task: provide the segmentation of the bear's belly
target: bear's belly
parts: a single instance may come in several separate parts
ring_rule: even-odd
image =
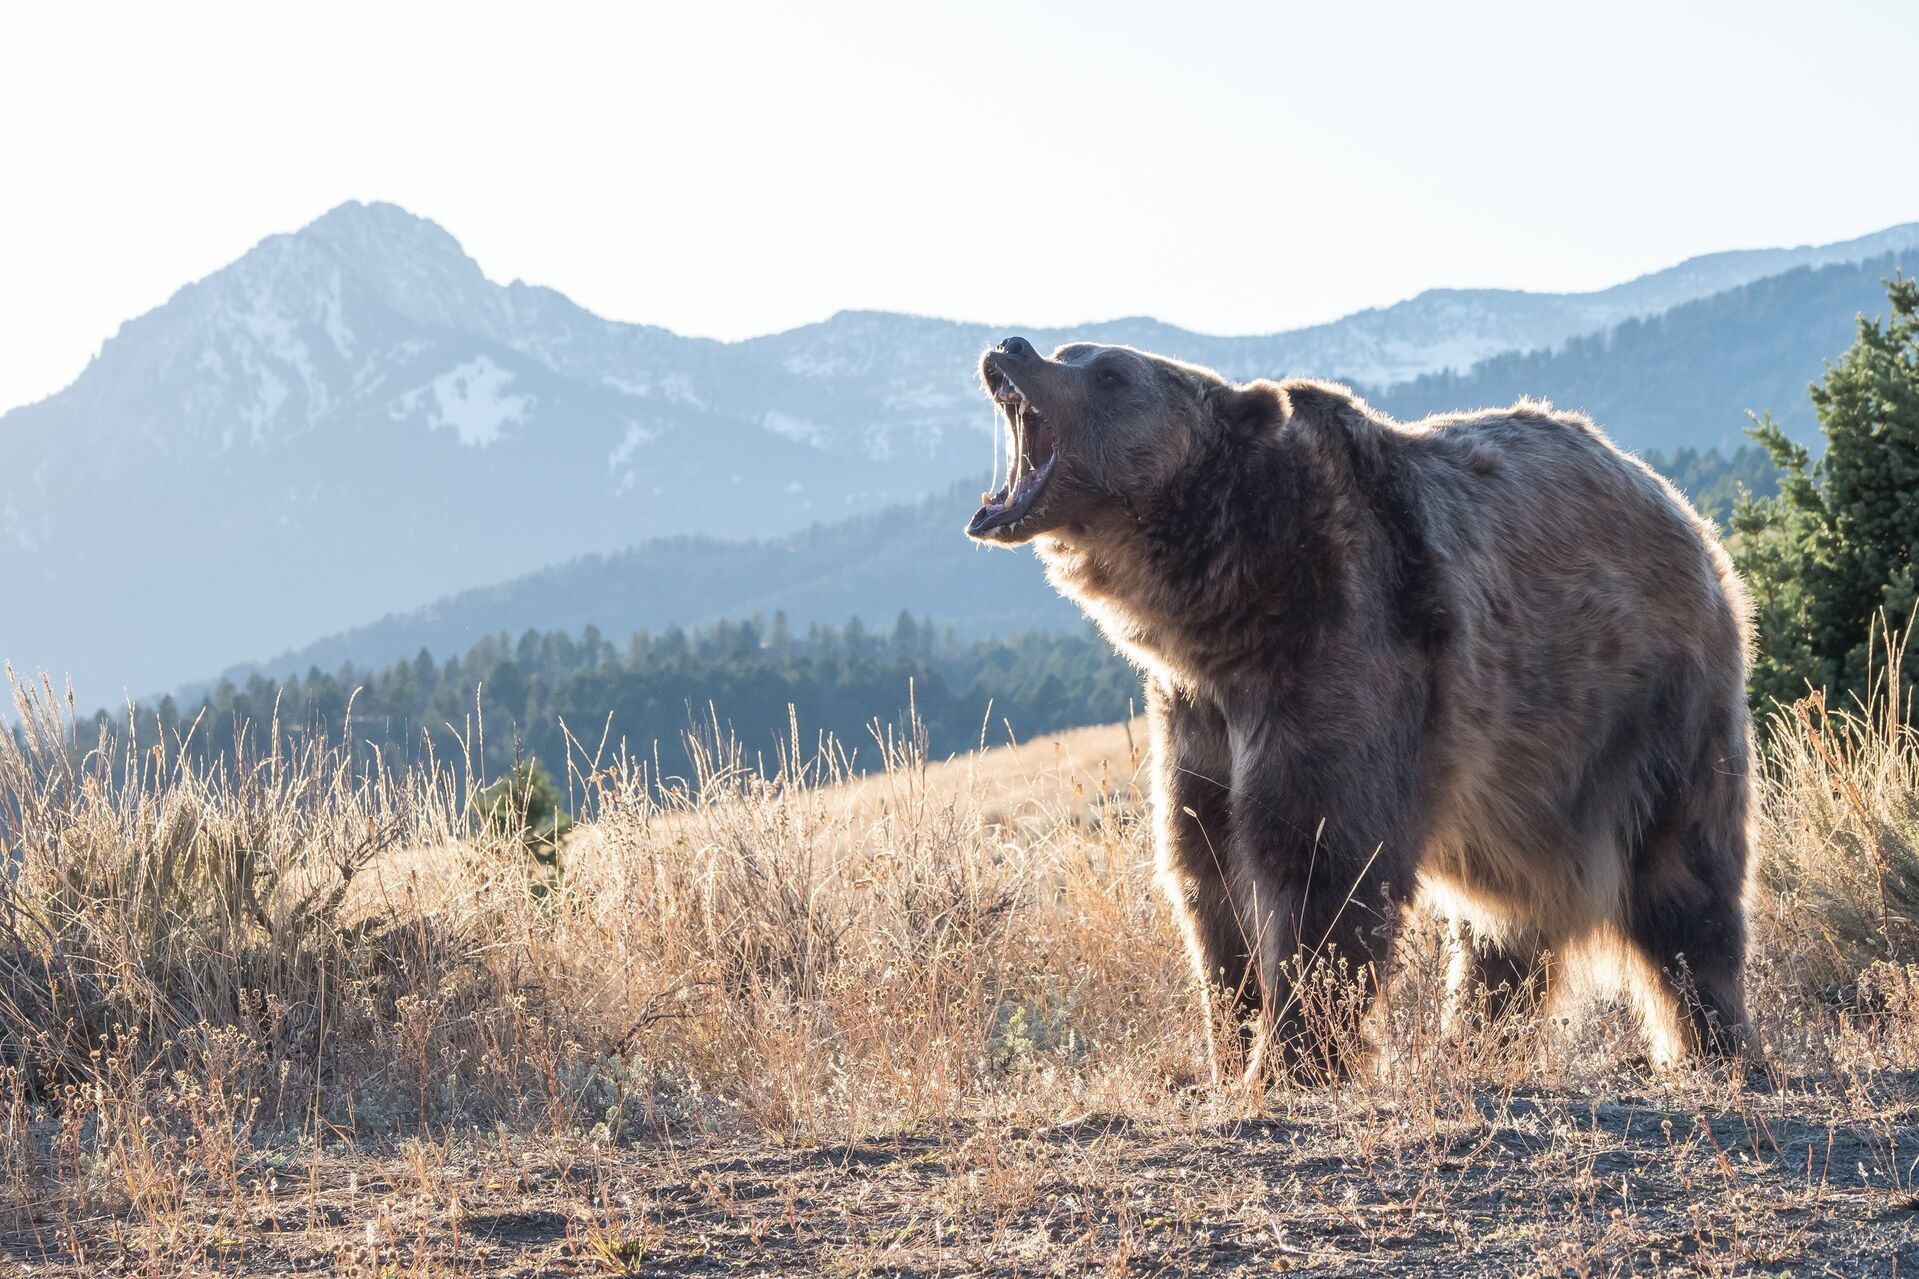
[[[1622,887],[1622,871],[1616,850],[1598,840],[1579,846],[1538,847],[1536,839],[1522,842],[1481,831],[1467,837],[1445,834],[1428,841],[1417,872],[1422,893],[1441,914],[1495,934],[1510,928],[1529,929],[1561,942],[1581,935],[1614,916]]]

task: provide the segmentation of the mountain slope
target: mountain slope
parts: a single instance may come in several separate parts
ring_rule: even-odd
[[[444,229],[391,205],[347,204],[296,233],[276,236],[122,328],[69,389],[0,418],[0,590],[12,604],[0,626],[0,655],[21,668],[76,674],[94,699],[153,688],[455,592],[667,534],[762,539],[944,490],[957,476],[984,472],[991,415],[973,384],[977,352],[1007,329],[859,311],[749,342],[721,343],[598,318],[551,289],[491,282]],[[1835,247],[1717,255],[1584,296],[1447,290],[1296,333],[1236,338],[1201,336],[1141,318],[1028,334],[1043,345],[1077,337],[1149,346],[1242,376],[1309,371],[1376,384],[1468,364],[1495,351],[1546,346],[1785,265],[1919,242],[1919,223]]]
[[[1634,450],[1736,446],[1743,442],[1748,410],[1773,413],[1793,436],[1812,443],[1818,434],[1806,388],[1852,342],[1858,314],[1883,314],[1886,308],[1884,281],[1899,271],[1919,271],[1919,251],[1910,250],[1857,263],[1799,268],[1680,306],[1656,316],[1628,321],[1604,333],[1573,339],[1557,350],[1506,354],[1484,361],[1465,374],[1433,374],[1371,395],[1376,406],[1405,419],[1458,409],[1509,404],[1523,395],[1549,399],[1558,407],[1585,411],[1622,446]]]
[[[691,627],[786,612],[791,625],[842,624],[857,615],[870,625],[888,624],[901,608],[971,635],[1005,634],[1025,629],[1057,629],[1080,625],[1080,613],[1049,586],[1031,556],[984,549],[960,534],[975,491],[963,485],[935,498],[801,531],[778,539],[736,542],[700,537],[665,538],[612,554],[587,556],[484,588],[468,591],[324,639],[265,661],[237,665],[223,674],[239,683],[255,673],[278,678],[318,668],[330,674],[348,662],[365,671],[427,650],[441,658],[461,653],[486,636],[529,629],[577,632],[592,624],[610,638],[675,625]]]

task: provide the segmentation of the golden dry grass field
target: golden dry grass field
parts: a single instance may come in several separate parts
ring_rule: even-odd
[[[78,740],[57,701],[26,694],[22,740],[0,740],[0,1138],[0,1274],[507,1275],[732,1274],[1894,1275],[1919,1267],[1919,748],[1895,717],[1799,707],[1781,716],[1769,764],[1750,991],[1767,1064],[1729,1074],[1644,1069],[1633,1023],[1601,990],[1554,1008],[1542,1022],[1443,1030],[1441,956],[1432,927],[1410,927],[1388,1006],[1373,1028],[1378,1066],[1336,1087],[1255,1092],[1210,1083],[1183,955],[1152,876],[1138,731],[1114,725],[932,764],[894,748],[885,769],[850,778],[827,760],[760,777],[710,753],[692,781],[660,785],[636,765],[573,770],[587,816],[549,875],[513,841],[473,832],[447,777],[387,777],[348,752],[260,743],[225,770],[192,767],[155,742]]]

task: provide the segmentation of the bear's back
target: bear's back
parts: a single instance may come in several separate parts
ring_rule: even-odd
[[[1431,545],[1486,624],[1534,636],[1551,629],[1553,642],[1647,661],[1683,655],[1704,663],[1727,651],[1743,655],[1747,605],[1711,525],[1664,479],[1617,447],[1589,419],[1531,400],[1506,409],[1437,417],[1389,429],[1418,492]]]

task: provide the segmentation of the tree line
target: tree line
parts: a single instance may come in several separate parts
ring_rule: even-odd
[[[276,731],[285,742],[322,735],[380,755],[389,766],[432,760],[480,780],[500,776],[520,760],[537,757],[556,769],[569,757],[604,755],[622,745],[651,759],[658,743],[660,767],[669,774],[686,768],[685,737],[736,740],[748,759],[772,760],[797,729],[809,753],[829,734],[860,764],[875,756],[875,732],[920,733],[934,755],[1125,717],[1139,699],[1137,676],[1090,627],[1074,634],[1030,633],[1004,638],[960,640],[951,628],[901,612],[890,629],[870,629],[857,618],[840,627],[789,628],[783,614],[692,630],[641,631],[618,646],[590,625],[580,634],[536,630],[484,637],[465,653],[440,660],[427,651],[377,670],[317,670],[281,683],[256,675],[239,684],[225,679],[203,700],[183,706],[172,696],[133,714],[142,737],[154,729],[203,753],[232,753],[236,730],[244,726],[257,742]]]

